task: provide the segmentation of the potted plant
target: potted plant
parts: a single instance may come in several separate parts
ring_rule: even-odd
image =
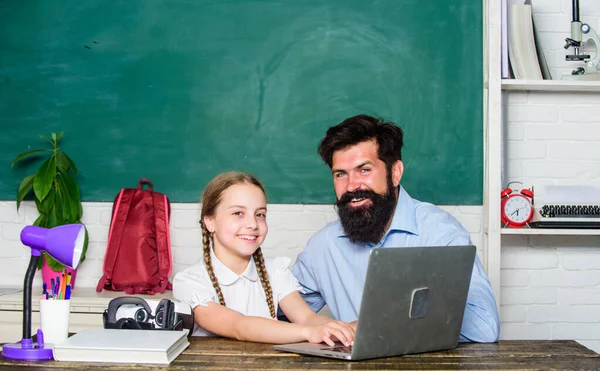
[[[63,133],[57,135],[52,132],[51,139],[43,135],[39,136],[51,145],[47,148],[27,151],[17,155],[12,164],[10,169],[24,159],[28,158],[27,164],[21,163],[22,165],[27,166],[45,159],[34,174],[26,176],[19,185],[16,201],[17,211],[21,203],[28,195],[32,194],[39,214],[33,225],[48,228],[74,223],[80,223],[83,214],[79,188],[75,178],[78,172],[74,163],[58,145]],[[38,266],[42,271],[43,280],[49,289],[51,278],[59,277],[66,267],[45,253]],[[86,229],[85,241],[81,261],[85,259],[88,243],[88,235]],[[75,273],[71,268],[66,269],[71,273],[71,286],[74,287]]]

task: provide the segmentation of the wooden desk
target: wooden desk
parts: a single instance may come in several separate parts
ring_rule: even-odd
[[[350,370],[531,370],[550,369],[573,370],[600,370],[600,355],[573,341],[502,341],[492,344],[461,344],[454,350],[353,362],[308,356],[303,356],[273,350],[271,345],[236,341],[218,338],[201,338],[195,337],[190,339],[191,345],[168,367],[179,370]],[[103,363],[89,364],[51,361],[35,362],[12,361],[0,357],[0,370],[14,369],[23,370],[27,367],[34,367],[40,370],[84,369],[88,371],[101,370],[144,370],[153,368],[166,368],[166,366],[112,364]]]

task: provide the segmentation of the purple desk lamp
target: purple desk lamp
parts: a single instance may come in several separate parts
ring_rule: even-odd
[[[2,353],[5,358],[24,360],[44,360],[53,359],[51,343],[48,347],[44,342],[41,330],[37,331],[37,343],[33,343],[31,335],[31,306],[32,284],[35,273],[42,251],[44,251],[59,262],[72,268],[76,268],[79,263],[84,246],[85,228],[83,224],[69,224],[50,229],[34,226],[26,226],[21,233],[21,240],[24,245],[31,247],[31,259],[24,278],[23,307],[23,338],[19,343],[5,344],[2,348]]]

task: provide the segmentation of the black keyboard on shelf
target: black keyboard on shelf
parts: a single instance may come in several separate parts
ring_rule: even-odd
[[[578,218],[587,218],[600,217],[600,205],[544,205],[539,211],[542,217],[550,218],[555,217]]]
[[[531,227],[538,228],[554,228],[577,229],[600,229],[600,204],[546,204],[539,207],[535,207],[534,217],[530,223]]]

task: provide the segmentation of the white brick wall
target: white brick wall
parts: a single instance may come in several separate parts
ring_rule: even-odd
[[[600,236],[537,236],[533,237],[504,235],[502,239],[501,304],[500,311],[502,339],[574,339],[600,353]],[[534,187],[550,184],[587,184],[600,185],[600,93],[509,92],[508,99],[505,152],[504,157],[504,178],[508,181],[517,180]],[[562,73],[568,73],[578,65],[564,60],[564,39],[570,36],[571,0],[532,0],[535,24],[554,79],[559,79]],[[595,28],[596,32],[600,31],[600,2],[596,0],[580,0],[580,19]]]
[[[287,256],[295,260],[297,255],[304,247],[310,236],[328,222],[337,218],[332,206],[322,205],[269,205],[269,233],[263,246],[265,256]],[[17,214],[14,201],[0,201],[0,259],[1,285],[21,286],[30,255],[30,250],[21,244],[19,238],[21,229],[35,220],[37,212],[32,202],[24,202]],[[112,203],[85,203],[84,205],[84,216],[82,221],[87,227],[90,239],[86,260],[81,264],[77,274],[77,287],[95,287],[101,275],[110,221]],[[199,204],[172,204],[171,238],[173,261],[173,274],[198,261],[202,255],[201,233],[197,223],[199,216]],[[471,234],[473,242],[477,247],[482,247],[482,208],[478,206],[463,206],[459,207],[445,206],[443,208],[457,217]],[[35,284],[40,284],[41,276],[37,273]],[[483,251],[479,250],[480,258],[484,261]]]

